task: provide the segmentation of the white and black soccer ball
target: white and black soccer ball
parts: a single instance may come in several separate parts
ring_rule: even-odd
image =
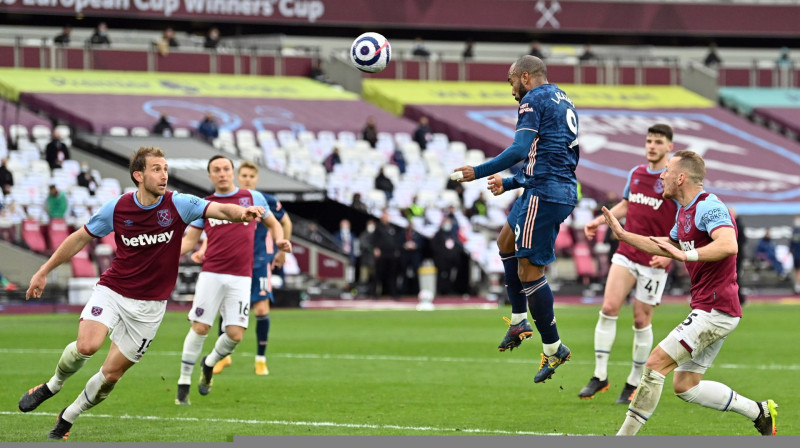
[[[367,32],[355,39],[351,47],[350,55],[351,61],[356,68],[364,72],[371,73],[377,73],[386,68],[390,61],[391,57],[391,47],[387,39],[379,33]]]

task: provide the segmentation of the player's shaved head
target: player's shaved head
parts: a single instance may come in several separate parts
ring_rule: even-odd
[[[704,161],[700,155],[692,151],[686,150],[681,150],[674,154],[673,158],[678,158],[677,163],[681,171],[686,173],[690,181],[696,184],[702,184],[706,174],[706,170]]]
[[[540,58],[534,56],[526,55],[521,57],[511,66],[510,73],[517,76],[521,76],[522,74],[527,72],[532,78],[537,78],[546,79],[547,75],[546,67],[544,63]]]

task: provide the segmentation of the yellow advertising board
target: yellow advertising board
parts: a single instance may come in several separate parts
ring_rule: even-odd
[[[35,69],[0,69],[0,95],[15,102],[21,93],[62,93],[143,95],[188,97],[275,98],[321,100],[354,100],[358,98],[356,94],[336,89],[324,84],[303,77],[284,77],[166,73],[66,70],[55,71]]]
[[[498,82],[439,82],[380,80],[364,80],[362,96],[367,100],[398,115],[402,114],[404,106],[408,104],[421,105],[437,105],[504,106],[514,107],[516,103],[511,93],[511,88],[508,83]],[[565,84],[559,86],[566,92],[578,108],[614,108],[637,109],[668,108],[696,108],[713,107],[715,103],[684,88],[676,86],[610,86]]]

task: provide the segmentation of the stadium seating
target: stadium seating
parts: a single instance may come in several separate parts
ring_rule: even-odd
[[[71,258],[70,262],[72,270],[73,277],[97,277],[97,270],[90,258],[88,247],[85,247]]]
[[[580,241],[575,243],[574,247],[572,252],[576,270],[578,277],[582,279],[585,285],[597,278],[598,273],[594,258],[587,242],[585,241]]]
[[[566,224],[562,223],[560,226],[560,229],[555,242],[554,250],[557,255],[563,254],[568,255],[571,253],[574,242],[572,236],[571,232],[569,228]]]
[[[9,217],[4,216],[0,216],[0,239],[12,243],[18,242],[17,234],[17,230],[14,221]]]
[[[68,226],[65,220],[61,218],[52,218],[47,227],[47,248],[49,252],[54,252],[59,246],[70,234]]]
[[[41,229],[39,221],[32,218],[30,218],[23,221],[22,226],[22,239],[29,249],[35,252],[44,253],[47,251],[47,244]]]

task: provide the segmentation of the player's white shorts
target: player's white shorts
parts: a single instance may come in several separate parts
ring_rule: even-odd
[[[612,258],[611,262],[627,269],[636,279],[636,283],[634,297],[641,302],[649,305],[656,306],[660,304],[668,275],[666,270],[642,265],[634,262],[625,256],[620,254],[615,253]]]
[[[155,336],[165,313],[167,301],[138,300],[123,296],[104,286],[96,285],[90,297],[81,314],[80,319],[99,322],[106,326],[111,333],[110,338],[118,347],[123,355],[132,362],[137,363],[147,351]]]
[[[738,325],[740,319],[713,309],[710,313],[702,310],[693,309],[687,318],[673,330],[658,345],[674,360],[679,364],[675,371],[685,371],[703,374],[712,363],[719,352],[725,339]]]
[[[250,303],[251,277],[207,272],[201,272],[196,283],[193,304],[188,316],[189,320],[212,326],[218,313],[222,314],[223,326],[234,325],[247,328]]]

